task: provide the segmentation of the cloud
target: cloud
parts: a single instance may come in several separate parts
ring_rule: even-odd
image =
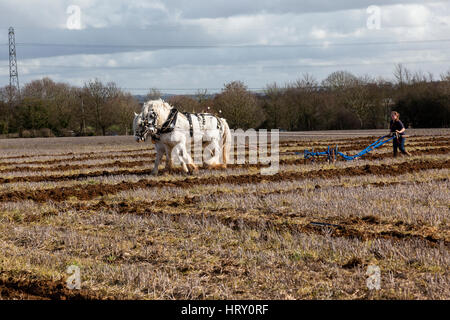
[[[19,75],[22,83],[41,76],[51,76],[56,80],[81,85],[88,80],[96,77],[105,81],[116,81],[121,87],[134,88],[154,87],[167,88],[221,87],[226,81],[243,80],[251,87],[263,87],[266,83],[293,81],[304,72],[310,72],[320,79],[332,71],[346,69],[357,74],[390,77],[395,63],[402,62],[409,66],[438,74],[448,68],[450,41],[432,42],[433,39],[447,39],[450,26],[450,3],[441,1],[376,1],[381,7],[381,30],[369,30],[366,26],[367,14],[366,9],[373,1],[253,1],[166,1],[116,0],[28,1],[20,2],[5,0],[0,4],[0,18],[1,24],[0,43],[7,43],[7,26],[16,26],[17,55],[19,60]],[[83,30],[69,30],[65,28],[67,17],[66,8],[71,4],[80,5]],[[7,45],[0,48],[5,53],[0,56],[0,86],[8,83],[8,64]]]
[[[214,1],[194,0],[189,1],[171,0],[165,2],[169,11],[178,11],[181,17],[189,19],[232,17],[230,16],[262,14],[268,13],[273,14],[284,14],[288,13],[295,14],[321,13],[341,11],[356,9],[365,9],[371,5],[375,5],[374,0],[342,0],[338,1],[332,0],[263,0],[256,1],[252,0],[241,0],[237,1],[223,0]],[[377,0],[376,5],[382,6],[400,3],[423,3],[423,0],[411,0],[407,1],[397,0]]]

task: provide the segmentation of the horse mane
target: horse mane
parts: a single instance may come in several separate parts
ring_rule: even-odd
[[[143,107],[142,108],[142,113],[143,115],[147,115],[151,110],[153,110],[158,113],[162,109],[170,110],[172,108],[168,103],[161,99],[157,99],[159,100],[150,100],[144,103]]]

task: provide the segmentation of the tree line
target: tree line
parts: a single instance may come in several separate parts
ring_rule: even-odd
[[[126,134],[131,134],[130,119],[135,111],[140,109],[139,103],[130,93],[126,93],[111,82],[105,84],[97,79],[88,82],[82,87],[71,86],[65,83],[57,83],[47,77],[40,80],[31,81],[24,86],[19,94],[16,89],[8,86],[0,90],[0,134],[17,133],[21,137],[55,136]]]
[[[167,101],[181,111],[194,112],[208,112],[216,114],[227,119],[231,128],[263,128],[296,131],[388,128],[390,111],[395,110],[401,114],[401,119],[406,126],[415,128],[448,127],[450,122],[450,71],[441,75],[439,79],[434,79],[433,75],[420,72],[413,73],[401,65],[397,65],[394,72],[395,81],[389,81],[379,78],[375,79],[368,76],[358,77],[347,71],[336,71],[319,83],[311,74],[303,74],[297,81],[280,86],[278,83],[268,84],[262,93],[252,93],[242,81],[233,81],[226,84],[220,93],[212,95],[205,90],[193,95],[178,95],[169,97]],[[0,89],[0,134],[11,134],[22,137],[51,136],[117,135],[131,134],[133,113],[140,111],[141,105],[135,97],[119,88],[114,82],[104,83],[97,79],[85,83],[83,87],[77,87],[64,83],[57,83],[47,77],[25,84],[20,93],[8,86]],[[146,99],[156,99],[162,96],[159,90],[152,88],[147,95]]]
[[[399,63],[395,68],[393,81],[365,76],[358,77],[347,71],[332,72],[327,78],[319,83],[310,73],[303,74],[297,81],[280,86],[276,83],[269,84],[261,94],[251,93],[242,81],[234,81],[226,84],[220,93],[210,98],[206,98],[206,92],[201,92],[194,96],[175,96],[168,100],[172,104],[185,111],[206,112],[211,111],[226,118],[232,128],[254,128],[279,129],[289,131],[367,129],[388,128],[391,111],[396,110],[401,114],[401,119],[407,127],[418,128],[449,127],[450,119],[450,70],[435,80],[433,75],[420,72],[412,72]],[[154,88],[151,92],[153,97],[161,96]]]

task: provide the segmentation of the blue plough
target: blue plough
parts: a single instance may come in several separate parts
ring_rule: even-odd
[[[350,156],[338,151],[338,146],[332,148],[328,147],[327,151],[321,152],[315,152],[313,148],[311,151],[307,150],[304,151],[304,159],[311,159],[313,162],[315,157],[322,156],[327,156],[327,160],[330,162],[334,162],[339,155],[344,159],[348,161],[357,159],[365,154],[370,152],[397,137],[395,134],[393,135],[390,134],[383,136],[373,143],[360,152],[352,156]],[[296,152],[297,155],[302,154],[297,152]]]

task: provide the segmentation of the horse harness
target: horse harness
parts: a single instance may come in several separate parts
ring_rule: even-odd
[[[150,131],[150,124],[156,129],[156,133],[151,134],[151,139],[158,141],[160,140],[160,135],[163,134],[172,132],[176,126],[177,118],[179,112],[176,108],[172,108],[166,120],[162,125],[161,128],[156,128],[157,115],[153,110],[149,113],[147,118],[144,122],[145,130],[146,133]],[[200,128],[202,123],[203,129],[206,124],[206,120],[205,116],[211,116],[217,118],[217,129],[222,130],[222,126],[221,122],[218,117],[212,114],[204,113],[192,113],[184,112],[181,114],[185,115],[188,120],[189,124],[190,137],[193,137],[193,131],[192,114],[198,118]]]

